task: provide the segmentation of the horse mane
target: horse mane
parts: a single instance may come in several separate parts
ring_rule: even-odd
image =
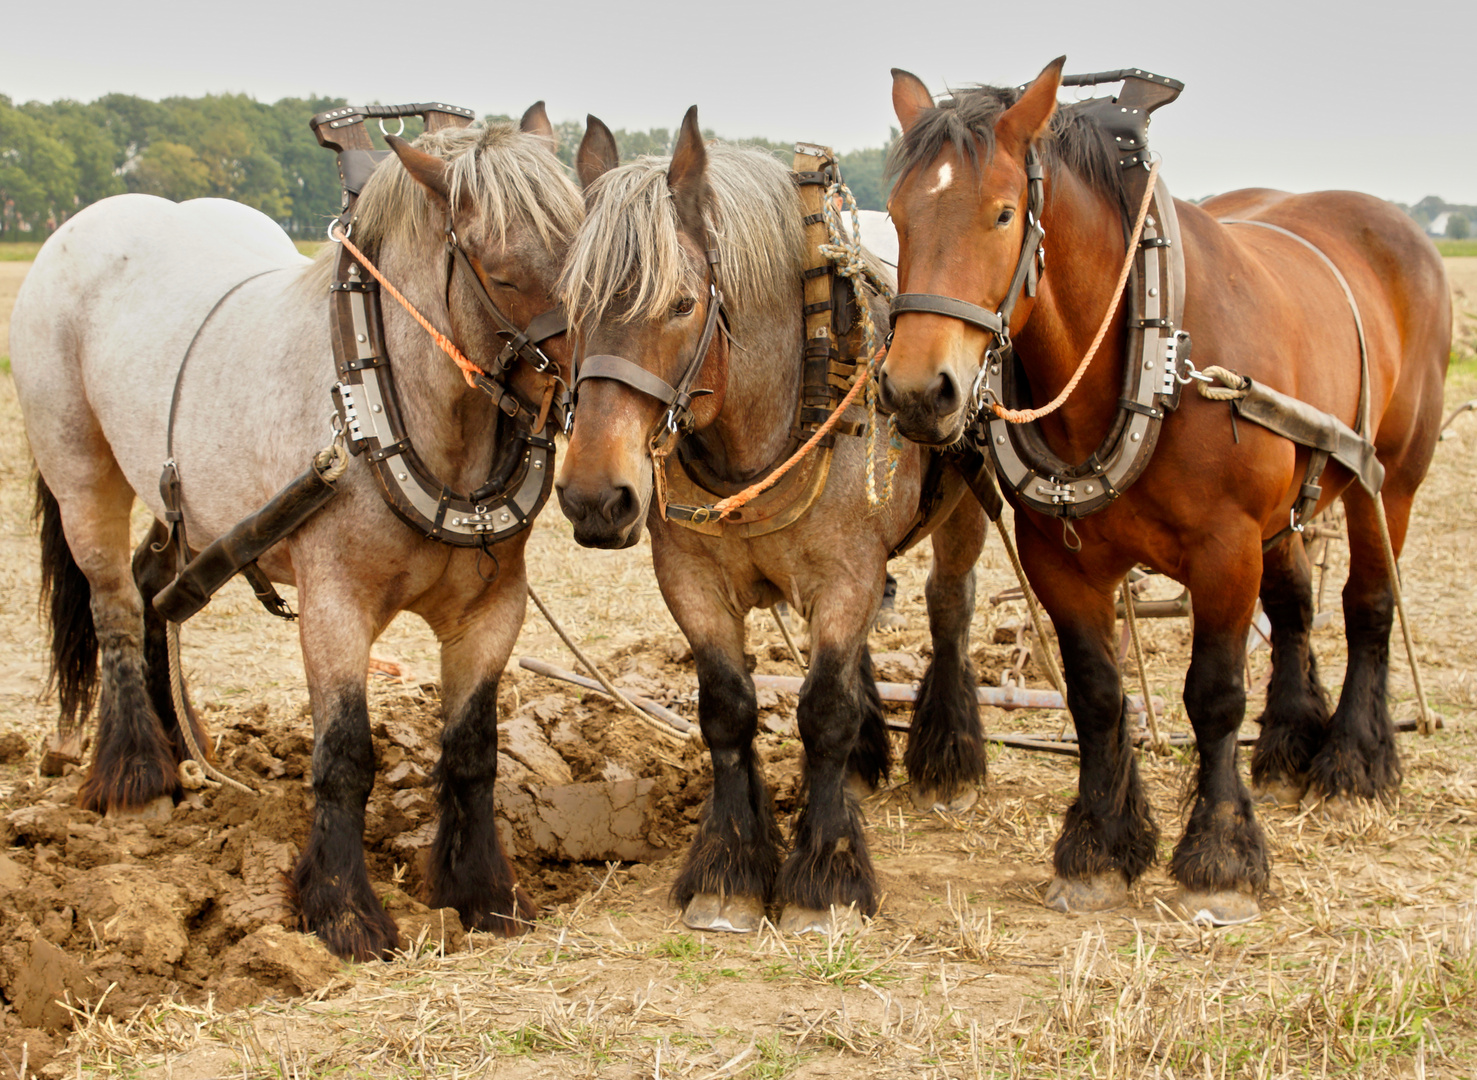
[[[623,323],[662,317],[681,297],[699,295],[705,288],[704,272],[684,252],[675,205],[666,180],[670,157],[644,156],[606,172],[589,188],[585,220],[571,245],[558,289],[573,325],[588,326],[615,312]],[[708,146],[709,226],[720,254],[719,279],[726,303],[736,310],[762,305],[778,309],[795,302],[804,256],[803,210],[789,171],[765,150],[715,142]]]
[[[547,247],[556,248],[575,234],[584,213],[579,191],[543,137],[522,132],[514,123],[498,122],[424,133],[412,145],[449,163],[452,203],[470,198],[484,221],[490,222],[500,243],[505,242],[508,228],[516,224],[532,226]],[[357,245],[370,251],[389,243],[411,242],[429,232],[439,236],[446,225],[443,214],[393,155],[373,171],[355,206],[352,235]],[[337,248],[330,243],[319,253],[314,269],[330,275]]]
[[[978,172],[992,160],[995,150],[995,124],[1003,113],[1020,99],[1021,89],[979,85],[952,92],[919,116],[911,128],[895,143],[887,162],[887,173],[899,180],[914,169],[933,163],[948,144]],[[1117,154],[1105,129],[1075,104],[1058,105],[1047,134],[1037,143],[1047,167],[1065,167],[1095,191],[1116,205],[1126,222],[1131,222],[1132,212]]]

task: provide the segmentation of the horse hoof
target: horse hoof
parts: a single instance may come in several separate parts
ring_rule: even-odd
[[[764,904],[758,896],[736,895],[722,896],[710,893],[700,893],[695,895],[685,908],[682,917],[682,923],[690,929],[722,932],[749,933],[758,929],[764,917]]]
[[[970,809],[978,801],[979,795],[978,786],[971,784],[955,791],[952,795],[936,790],[927,789],[914,786],[910,788],[910,797],[916,809],[926,813],[939,812],[953,814],[960,814]]]
[[[1301,799],[1301,809],[1322,819],[1335,822],[1347,821],[1357,813],[1358,802],[1355,798],[1344,795],[1321,796],[1310,789]]]
[[[1251,792],[1253,799],[1258,802],[1273,805],[1294,807],[1298,806],[1306,789],[1306,783],[1293,778],[1278,775],[1266,777],[1262,782],[1253,785]]]
[[[828,909],[813,909],[787,904],[781,912],[778,928],[782,933],[793,934],[817,933],[829,936],[838,936],[861,929],[862,917],[855,908],[834,906]]]
[[[168,795],[161,795],[138,807],[110,809],[105,816],[110,819],[155,822],[169,821],[175,807],[174,799]]]
[[[899,630],[907,626],[907,619],[892,609],[882,609],[878,614],[874,622],[874,629],[883,632]]]
[[[1047,889],[1044,900],[1046,908],[1063,913],[1086,913],[1113,909],[1124,905],[1128,898],[1128,886],[1121,873],[1110,871],[1082,880],[1067,879],[1059,876],[1054,877]]]
[[[1181,888],[1172,899],[1171,908],[1189,923],[1219,927],[1249,923],[1260,915],[1260,908],[1254,897],[1247,893],[1237,890],[1222,890],[1211,892],[1204,892]]]

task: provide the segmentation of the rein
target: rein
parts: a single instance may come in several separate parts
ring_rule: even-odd
[[[997,417],[1011,423],[1020,424],[1032,422],[1052,413],[1062,406],[1076,389],[1105,337],[1123,294],[1136,258],[1150,204],[1154,196],[1160,162],[1156,159],[1151,165],[1146,182],[1145,192],[1139,207],[1118,279],[1095,336],[1068,382],[1053,400],[1041,407],[1021,410],[1008,408],[998,401],[988,403]]]

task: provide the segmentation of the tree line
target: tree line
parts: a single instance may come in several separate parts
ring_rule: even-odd
[[[207,196],[231,199],[252,206],[278,221],[289,234],[309,238],[320,234],[339,207],[339,184],[333,154],[318,145],[306,122],[313,114],[348,104],[342,97],[285,98],[269,105],[238,93],[156,101],[112,93],[87,104],[71,101],[16,103],[0,94],[0,240],[42,240],[84,206],[122,192],[145,192],[178,201]],[[885,203],[884,146],[843,155],[842,172],[863,208],[881,209]],[[613,132],[624,157],[670,153],[673,133],[669,129],[621,130]],[[583,133],[582,123],[569,121],[557,125],[560,157],[570,165]],[[764,139],[741,140],[768,148],[788,164],[792,146]],[[417,121],[407,121],[406,137],[418,134]]]

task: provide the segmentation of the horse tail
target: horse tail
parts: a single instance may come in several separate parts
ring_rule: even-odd
[[[65,537],[59,503],[38,471],[35,480],[35,503],[33,517],[40,525],[41,561],[40,603],[51,629],[51,664],[47,687],[57,689],[61,712],[60,730],[72,731],[90,714],[96,694],[98,674],[98,642],[91,612],[91,587],[69,548]]]

